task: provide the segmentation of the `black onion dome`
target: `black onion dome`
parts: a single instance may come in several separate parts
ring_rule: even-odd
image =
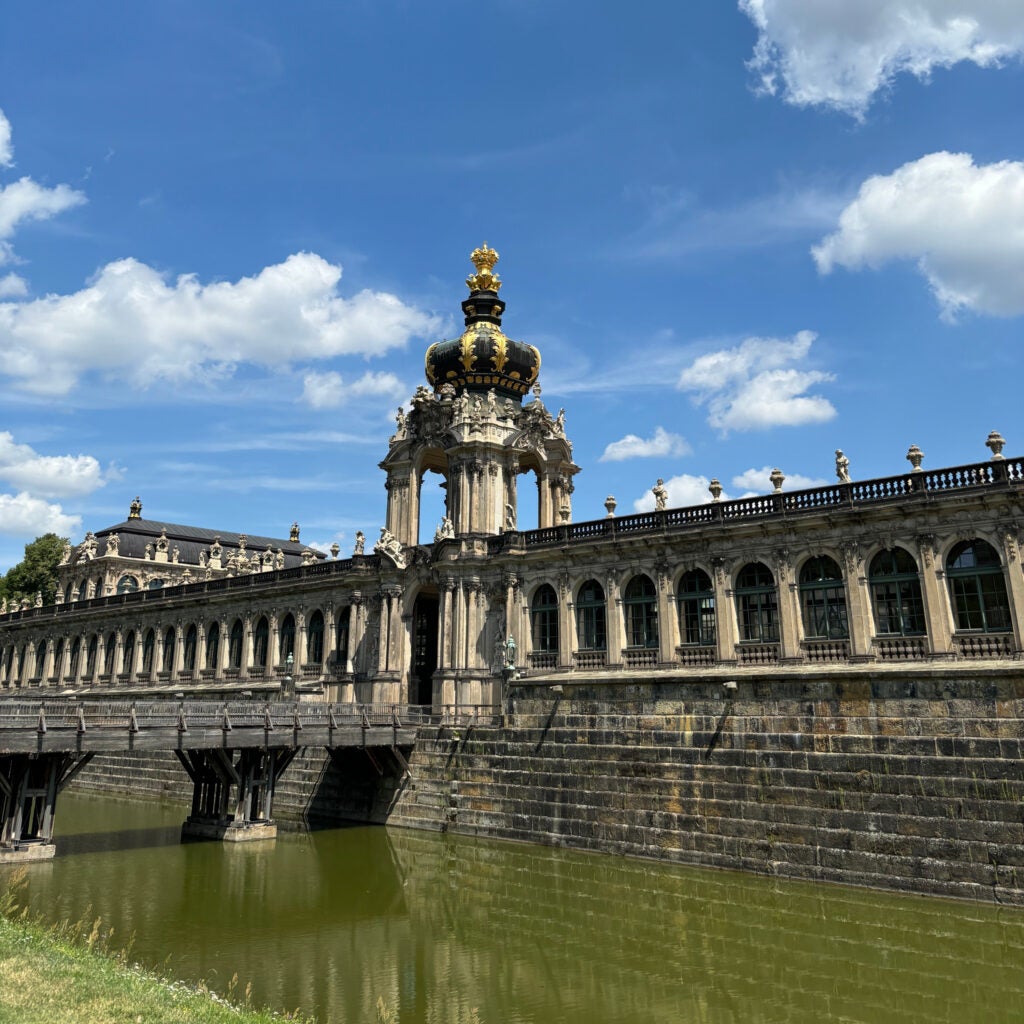
[[[531,345],[510,339],[501,331],[501,318],[506,304],[497,296],[502,282],[492,271],[499,254],[485,244],[470,255],[477,272],[466,279],[472,294],[462,303],[466,327],[461,337],[432,345],[426,352],[425,368],[428,381],[436,389],[447,383],[458,390],[483,391],[493,389],[499,394],[520,398],[527,393],[538,377],[541,360],[539,351]]]

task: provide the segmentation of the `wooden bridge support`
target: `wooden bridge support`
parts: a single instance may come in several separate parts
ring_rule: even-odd
[[[94,755],[90,752],[81,754],[59,752],[52,753],[0,755],[0,864],[50,859],[54,856],[53,829],[58,795],[78,772],[87,765]]]
[[[175,751],[193,783],[192,809],[182,828],[182,838],[210,838],[233,842],[276,838],[277,827],[272,818],[273,796],[277,782],[294,757],[296,749],[280,748],[245,748],[235,751],[222,748]]]

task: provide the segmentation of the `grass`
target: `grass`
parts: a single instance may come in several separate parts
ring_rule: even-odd
[[[0,896],[0,1024],[278,1024],[286,1020],[314,1024],[309,1018],[257,1009],[249,1005],[248,989],[239,997],[237,975],[229,984],[227,995],[218,995],[203,985],[193,986],[167,979],[130,961],[130,946],[114,952],[112,931],[104,931],[101,920],[75,922],[48,927],[18,906],[23,879],[15,879]]]

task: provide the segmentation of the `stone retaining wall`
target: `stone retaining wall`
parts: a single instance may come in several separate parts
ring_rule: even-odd
[[[316,824],[348,819],[556,845],[787,876],[1024,904],[1024,670],[1011,668],[968,675],[963,671],[741,678],[731,695],[720,682],[588,683],[553,693],[547,684],[514,688],[504,727],[422,729],[404,782],[390,758],[379,773],[361,751],[347,751],[334,761],[307,751],[283,777],[274,816],[295,823]],[[177,762],[139,774],[125,759],[107,759],[85,773],[81,784],[138,790],[137,777],[151,791],[181,790],[188,782]]]

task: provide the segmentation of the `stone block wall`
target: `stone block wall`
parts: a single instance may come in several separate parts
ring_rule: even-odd
[[[548,687],[523,687],[514,692],[505,728],[439,729],[420,737],[412,763],[412,774],[388,819],[390,823],[787,876],[1024,904],[1024,765],[1020,753],[1024,719],[1024,672],[968,676],[937,673],[740,681],[733,697],[719,684],[590,684],[553,695]]]

